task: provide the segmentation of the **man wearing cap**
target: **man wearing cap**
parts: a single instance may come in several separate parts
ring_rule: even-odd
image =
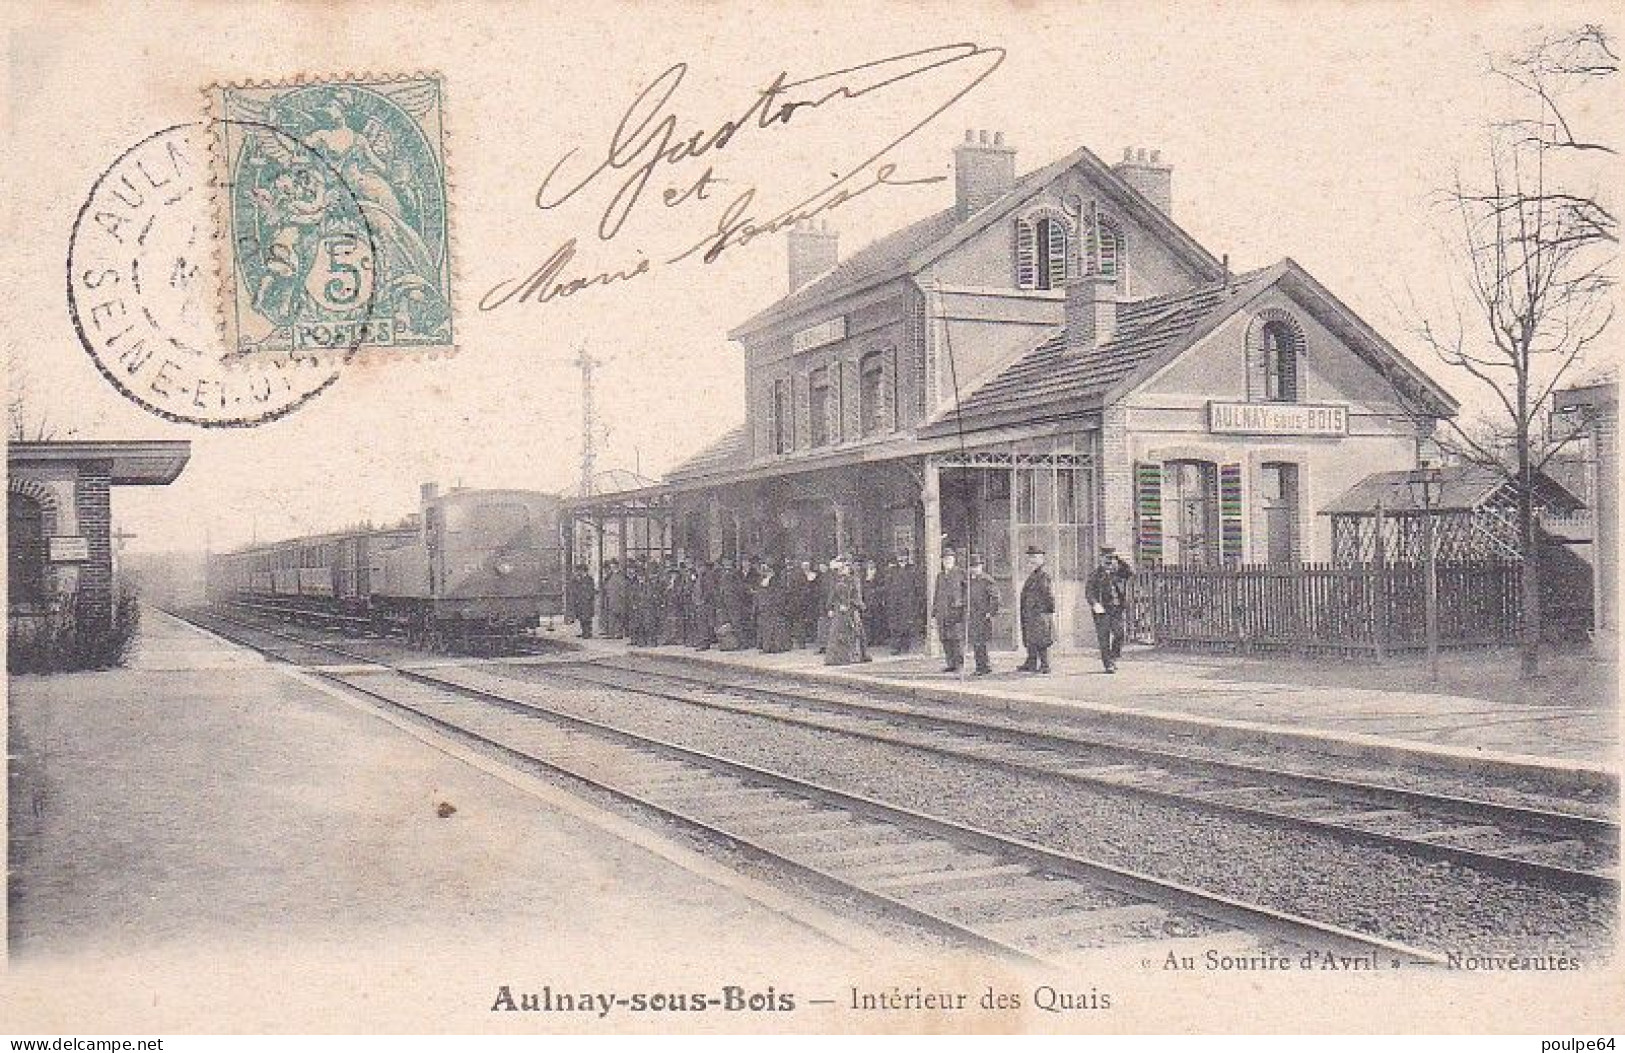
[[[1127,584],[1132,572],[1125,562],[1120,559],[1112,546],[1102,547],[1098,564],[1085,583],[1085,598],[1093,615],[1102,663],[1105,673],[1116,673],[1116,661],[1121,655],[1124,636],[1127,599]]]
[[[991,672],[988,649],[992,636],[993,620],[999,610],[999,599],[996,581],[985,571],[985,561],[981,555],[973,554],[970,559],[970,567],[967,602],[967,638],[973,650],[976,675],[985,675]]]
[[[1020,593],[1019,608],[1022,639],[1027,651],[1026,661],[1018,667],[1018,671],[1048,674],[1050,670],[1048,652],[1054,641],[1053,619],[1055,604],[1050,578],[1044,565],[1046,553],[1037,545],[1029,545],[1026,551],[1030,570]]]
[[[936,621],[946,660],[944,672],[956,672],[961,669],[964,661],[963,638],[965,625],[966,579],[963,571],[956,567],[956,554],[952,548],[944,548],[941,560],[942,568],[938,576],[932,600],[931,614]]]

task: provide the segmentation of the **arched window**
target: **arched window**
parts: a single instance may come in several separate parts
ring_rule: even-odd
[[[1297,401],[1300,397],[1299,372],[1298,368],[1299,346],[1296,332],[1285,321],[1274,321],[1264,325],[1263,342],[1264,399],[1268,401],[1288,402]]]
[[[1114,278],[1120,285],[1126,270],[1125,253],[1125,240],[1122,232],[1115,222],[1101,215],[1098,219],[1098,250],[1093,226],[1085,233],[1085,270],[1091,274],[1098,273],[1102,276]]]
[[[1045,290],[1061,288],[1075,269],[1071,264],[1071,229],[1066,219],[1057,213],[1048,210],[1021,218],[1016,221],[1016,274],[1018,288]]]
[[[26,494],[13,491],[8,493],[8,600],[13,608],[46,602],[45,576],[46,562],[44,512],[39,502]]]

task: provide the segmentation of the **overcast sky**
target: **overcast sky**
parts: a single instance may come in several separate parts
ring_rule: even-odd
[[[173,487],[119,492],[114,509],[137,549],[220,548],[410,512],[420,481],[561,489],[576,483],[581,430],[578,375],[568,364],[582,342],[602,357],[600,465],[657,475],[741,418],[742,356],[725,332],[786,291],[782,236],[733,247],[712,265],[685,260],[612,290],[591,290],[564,302],[476,308],[488,289],[533,270],[571,236],[581,243],[572,275],[664,258],[702,237],[737,190],[756,185],[765,214],[795,203],[923,118],[965,83],[963,67],[795,118],[791,127],[744,132],[717,158],[711,201],[662,206],[657,190],[695,179],[705,167],[691,162],[659,177],[612,242],[595,234],[614,185],[603,179],[552,212],[533,207],[538,182],[567,149],[579,151],[560,173],[584,177],[637,93],[676,62],[690,67],[670,106],[686,134],[737,115],[780,70],[793,80],[937,44],[968,41],[1007,52],[988,78],[886,155],[900,177],[949,176],[945,183],[875,190],[828,214],[845,252],[952,202],[951,149],[969,127],[1002,130],[1024,172],[1084,144],[1109,163],[1127,146],[1158,148],[1174,167],[1174,219],[1239,272],[1291,255],[1401,348],[1415,349],[1395,304],[1413,288],[1432,299],[1445,262],[1429,230],[1429,197],[1480,144],[1485,116],[1506,101],[1484,72],[1485,53],[1527,38],[1536,10],[1464,5],[1259,5],[1193,19],[1143,5],[1086,6],[1065,3],[967,11],[974,5],[882,9],[860,25],[837,7],[693,6],[679,17],[606,6],[575,18],[495,4],[442,10],[450,29],[435,34],[373,6],[313,26],[288,13],[218,7],[172,15],[196,24],[208,48],[165,34],[162,19],[112,14],[22,25],[10,37],[9,115],[14,156],[38,161],[9,193],[7,342],[24,363],[31,398],[57,429],[81,438],[190,438],[193,461]],[[459,347],[456,357],[352,368],[332,390],[284,420],[250,430],[206,431],[162,421],[129,404],[98,375],[75,337],[63,299],[62,258],[73,217],[100,171],[137,138],[198,114],[202,81],[326,70],[434,68],[446,75]],[[1584,9],[1545,5],[1551,25],[1585,21]]]

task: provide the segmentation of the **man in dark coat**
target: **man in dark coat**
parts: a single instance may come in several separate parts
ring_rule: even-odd
[[[937,578],[931,606],[931,615],[935,619],[946,659],[945,672],[955,672],[961,669],[964,661],[963,641],[965,625],[966,579],[963,571],[956,567],[956,554],[952,548],[945,548],[942,557],[942,568]]]
[[[895,561],[884,578],[883,593],[887,629],[891,637],[893,654],[902,654],[912,650],[918,635],[918,623],[922,598],[917,578],[917,570],[910,557],[904,556],[900,562]]]
[[[1045,552],[1034,544],[1026,549],[1030,572],[1021,589],[1019,607],[1022,639],[1027,651],[1027,659],[1017,670],[1050,674],[1048,652],[1054,641],[1054,619],[1055,605],[1050,578],[1045,566]]]
[[[590,572],[585,565],[577,565],[569,585],[569,608],[571,616],[577,621],[581,628],[580,634],[581,638],[591,638],[595,611],[596,587]]]
[[[700,650],[708,650],[716,641],[717,607],[717,586],[715,565],[707,560],[691,573],[690,586],[693,598],[688,637],[689,645]]]
[[[1121,657],[1125,629],[1128,581],[1133,575],[1127,563],[1119,558],[1114,548],[1106,547],[1101,550],[1100,561],[1086,581],[1084,594],[1093,616],[1103,668],[1106,673],[1116,673],[1116,661]]]
[[[818,595],[817,577],[810,560],[801,560],[799,565],[788,569],[786,573],[787,596],[793,648],[810,647],[815,636],[816,610]]]
[[[986,675],[992,671],[988,651],[993,629],[993,620],[1000,608],[997,583],[986,573],[984,558],[974,554],[970,560],[970,569],[967,600],[967,638],[973,650],[975,665],[975,675]]]

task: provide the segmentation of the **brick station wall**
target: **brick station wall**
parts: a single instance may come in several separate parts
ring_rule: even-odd
[[[81,463],[75,491],[75,502],[79,531],[88,541],[89,559],[79,567],[79,609],[92,617],[111,618],[113,579],[111,540],[110,477],[111,461],[88,461]]]

